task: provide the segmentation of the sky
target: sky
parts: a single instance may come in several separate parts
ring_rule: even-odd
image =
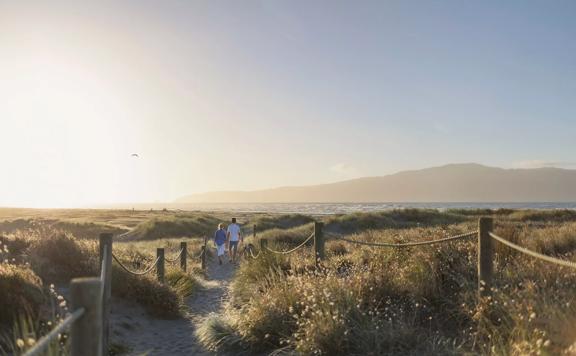
[[[576,1],[404,1],[215,0],[195,1],[14,1],[0,0],[0,206],[51,207],[74,207],[126,202],[167,202],[187,194],[218,190],[248,190],[280,186],[324,183],[364,176],[376,176],[451,163],[473,162],[507,168],[560,167],[576,169]]]

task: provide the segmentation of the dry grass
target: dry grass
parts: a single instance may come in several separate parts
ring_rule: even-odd
[[[200,338],[212,351],[229,349],[245,353],[266,352],[312,354],[413,354],[494,354],[511,355],[576,353],[575,303],[576,273],[526,257],[497,244],[496,248],[493,298],[478,304],[476,293],[476,242],[472,239],[425,248],[387,249],[354,246],[338,241],[327,241],[327,257],[321,270],[315,270],[310,246],[290,256],[265,254],[261,259],[243,261],[232,285],[232,298],[226,318],[213,317],[197,331]],[[203,240],[197,237],[212,232],[218,222],[228,220],[226,216],[195,213],[80,211],[59,212],[27,211],[12,213],[1,211],[10,221],[0,223],[8,234],[0,237],[0,305],[17,305],[10,310],[21,313],[32,311],[35,329],[42,333],[41,321],[56,320],[42,311],[56,298],[47,287],[50,283],[66,284],[71,277],[96,275],[98,271],[97,245],[93,238],[97,229],[108,226],[121,231],[138,226],[138,236],[154,240],[115,243],[114,250],[120,259],[132,268],[140,270],[155,260],[156,247],[165,247],[169,259],[178,252],[180,241],[187,241],[191,255],[198,255]],[[406,209],[379,213],[323,217],[327,232],[346,234],[349,238],[367,241],[403,242],[442,237],[476,229],[477,216],[491,215],[496,218],[496,232],[507,239],[536,251],[574,261],[576,244],[576,219],[572,211],[439,211]],[[154,276],[138,277],[127,274],[114,265],[112,291],[115,296],[139,302],[153,315],[166,318],[177,317],[182,309],[182,301],[197,287],[195,275],[180,273],[177,266],[167,265],[166,286],[156,282]],[[241,224],[259,223],[259,237],[267,238],[271,247],[282,249],[293,247],[309,235],[313,230],[310,218],[298,215],[276,216],[255,214],[239,216]],[[189,270],[198,271],[200,262],[189,260]],[[51,220],[50,226],[38,223],[44,220]],[[62,229],[54,230],[54,224],[59,222]],[[9,317],[1,315],[0,321],[5,322]]]
[[[67,231],[55,229],[53,221],[48,225],[40,223],[31,224],[13,223],[6,225],[12,228],[18,225],[23,229],[12,229],[10,234],[0,236],[0,305],[9,306],[0,308],[0,348],[20,350],[15,340],[25,333],[27,338],[34,339],[43,334],[51,328],[48,323],[54,324],[63,314],[54,312],[54,306],[60,303],[50,285],[55,284],[57,288],[66,288],[71,278],[99,275],[98,242],[90,238],[95,225],[87,222],[70,224],[79,229],[85,226],[87,234],[77,231],[81,235],[87,237],[80,239]],[[165,284],[158,283],[154,272],[145,276],[134,276],[127,273],[114,263],[112,275],[112,296],[140,303],[151,316],[162,318],[175,318],[180,316],[185,307],[184,299],[193,294],[199,286],[198,281],[199,260],[188,259],[188,274],[180,271],[179,262],[166,264]],[[180,250],[180,240],[161,239],[156,241],[114,243],[114,253],[133,270],[141,270],[155,261],[156,247],[166,247],[166,257],[171,259]],[[190,255],[196,256],[199,252],[202,241],[198,239],[187,239]]]
[[[576,292],[576,273],[516,253],[497,245],[493,297],[478,304],[476,284],[476,240],[472,239],[423,248],[387,249],[367,247],[356,247],[336,241],[327,241],[327,257],[321,270],[314,270],[310,247],[289,256],[266,255],[261,259],[244,261],[233,284],[231,308],[226,312],[230,319],[216,324],[213,329],[223,328],[236,345],[245,345],[246,352],[266,352],[339,355],[390,354],[493,354],[512,355],[573,353],[576,348],[576,307],[573,296]],[[476,229],[476,218],[482,214],[449,212],[445,217],[429,212],[410,212],[406,215],[388,214],[332,218],[333,230],[356,231],[347,237],[364,241],[401,242],[442,237]],[[540,252],[571,260],[576,258],[576,226],[565,212],[502,212],[497,212],[496,233],[521,245]],[[271,240],[277,238],[279,246],[294,246],[285,237],[287,231],[271,230],[264,235]],[[550,221],[531,218],[535,223],[529,223],[525,216],[552,216]],[[363,228],[346,228],[351,221],[364,221]],[[206,340],[222,340],[216,345],[225,348],[226,339],[205,336]],[[414,221],[423,216],[421,224]],[[383,222],[373,222],[380,216]],[[364,228],[376,225],[376,229]]]

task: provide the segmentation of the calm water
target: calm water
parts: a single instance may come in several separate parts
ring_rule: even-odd
[[[519,209],[576,209],[576,203],[260,203],[221,203],[217,204],[208,203],[204,204],[193,204],[179,205],[178,208],[184,210],[221,211],[252,212],[283,213],[297,213],[319,215],[340,214],[358,212],[368,212],[383,211],[392,209],[413,208],[429,208],[442,210],[459,208],[464,209],[496,209],[500,208]]]

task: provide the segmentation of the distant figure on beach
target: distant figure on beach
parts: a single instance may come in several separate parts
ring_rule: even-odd
[[[214,242],[216,246],[217,250],[217,255],[219,260],[219,264],[222,265],[222,257],[225,253],[225,247],[227,239],[227,235],[222,223],[220,223],[217,230],[214,235]]]
[[[229,248],[230,260],[231,263],[236,261],[236,257],[238,248],[239,241],[243,242],[243,238],[240,227],[236,222],[236,218],[232,218],[232,223],[228,227],[227,232],[227,236],[229,244]]]

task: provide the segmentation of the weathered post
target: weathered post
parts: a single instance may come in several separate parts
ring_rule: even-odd
[[[182,271],[186,272],[187,270],[187,254],[188,256],[187,247],[187,242],[181,242],[180,246],[181,246],[180,265]]]
[[[202,270],[204,270],[206,269],[207,251],[207,243],[208,239],[207,234],[204,238],[204,244],[202,247],[201,262],[201,266]]]
[[[255,241],[256,237],[256,224],[254,224],[253,227],[253,238],[254,240],[252,241]]]
[[[489,234],[493,228],[493,218],[483,217],[479,218],[478,241],[478,289],[479,297],[489,296],[491,287],[493,268],[493,252],[492,239]]]
[[[157,267],[156,265],[157,273],[157,278],[159,282],[164,283],[165,267],[165,259],[164,248],[157,248]]]
[[[314,240],[315,262],[315,266],[319,268],[320,262],[325,258],[324,247],[324,238],[322,229],[324,224],[321,222],[314,222]]]
[[[102,315],[102,352],[106,354],[108,353],[109,346],[110,324],[109,320],[110,316],[111,283],[112,279],[112,251],[113,235],[110,233],[102,233],[99,237],[99,241],[101,277],[103,283],[102,288],[103,288],[102,309],[101,313]]]
[[[77,278],[72,280],[70,288],[71,306],[72,313],[73,312],[83,307],[84,311],[82,316],[72,324],[70,332],[71,344],[71,356],[99,356],[103,355],[101,338],[103,333],[102,324],[102,306],[101,299],[103,284],[99,278]]]

